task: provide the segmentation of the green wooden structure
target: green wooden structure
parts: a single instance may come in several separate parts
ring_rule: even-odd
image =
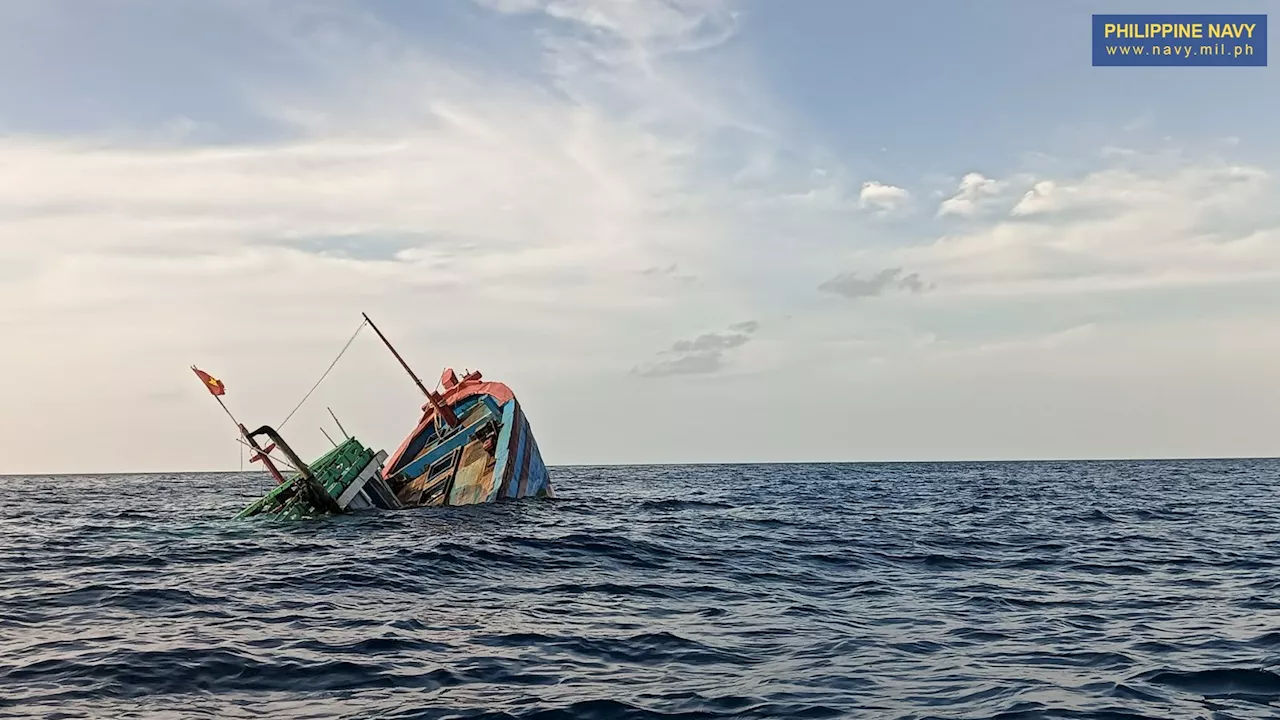
[[[324,455],[276,486],[273,490],[238,513],[236,520],[262,514],[272,515],[284,519],[306,519],[371,507],[385,507],[388,501],[394,502],[394,495],[382,486],[380,472],[386,453],[369,449],[355,438],[348,438]]]

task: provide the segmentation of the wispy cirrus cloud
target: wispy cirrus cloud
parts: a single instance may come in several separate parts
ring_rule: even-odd
[[[144,130],[67,135],[12,134],[0,137],[0,269],[0,320],[19,350],[0,356],[0,371],[24,379],[29,399],[60,396],[65,386],[43,359],[41,336],[60,337],[68,354],[93,354],[121,388],[144,385],[203,356],[243,388],[246,377],[280,365],[304,367],[364,309],[403,334],[402,352],[491,368],[504,366],[512,342],[545,350],[525,354],[525,395],[588,363],[626,367],[629,342],[657,341],[668,318],[721,315],[715,308],[674,310],[691,297],[723,295],[723,279],[665,284],[654,278],[686,279],[676,268],[699,267],[736,233],[722,219],[728,198],[707,193],[705,179],[725,170],[702,146],[725,130],[767,154],[772,140],[744,128],[735,100],[716,91],[716,75],[691,72],[689,63],[719,47],[738,27],[727,3],[634,2],[622,5],[563,2],[499,4],[498,11],[525,13],[542,68],[475,63],[466,55],[425,44],[362,6],[283,3],[265,9],[233,4],[211,9],[255,29],[255,40],[308,74],[307,83],[279,74],[237,77],[245,106],[274,131],[240,141],[193,118],[143,142]],[[197,422],[158,443],[188,451],[173,466],[209,464],[215,436]],[[259,407],[287,406],[303,390],[282,381],[238,400]],[[125,316],[139,336],[101,349],[92,330]],[[409,420],[371,413],[353,418],[392,443]],[[163,403],[136,407],[138,423],[171,430]],[[125,401],[109,391],[76,412],[103,413]],[[779,190],[765,174],[751,192],[763,197]],[[255,332],[251,352],[246,349],[245,324],[281,330]],[[701,345],[685,353],[694,363],[709,350]],[[104,433],[103,447],[128,447]],[[135,468],[155,459],[120,460]],[[37,438],[10,437],[21,446]]]

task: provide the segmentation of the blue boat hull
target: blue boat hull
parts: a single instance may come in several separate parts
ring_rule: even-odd
[[[554,496],[548,472],[524,409],[508,387],[500,383],[480,381],[480,373],[470,373],[460,381],[448,369],[442,379],[446,391],[424,408],[424,418],[385,465],[382,477],[402,507],[449,506],[491,503],[507,499]]]

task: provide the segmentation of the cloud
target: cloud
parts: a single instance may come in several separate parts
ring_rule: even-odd
[[[1275,210],[1276,186],[1273,176],[1259,167],[1226,163],[1216,159],[1139,155],[1113,159],[1114,165],[1075,176],[1037,178],[1005,217],[994,216],[962,233],[945,235],[927,244],[887,253],[884,259],[911,266],[947,285],[948,292],[1010,295],[1052,293],[1073,293],[1280,279],[1280,211]]]
[[[725,118],[704,110],[717,101],[691,75],[652,63],[666,53],[694,53],[734,30],[734,19],[716,3],[635,2],[622,7],[560,2],[499,2],[501,12],[539,12],[548,23],[536,33],[548,63],[548,87],[540,87],[524,76],[481,70],[427,51],[396,29],[358,11],[327,16],[323,35],[300,30],[314,25],[306,12],[273,31],[288,41],[280,49],[314,61],[327,81],[303,85],[316,94],[272,93],[245,77],[245,94],[258,99],[260,112],[290,127],[293,136],[269,142],[199,146],[180,142],[137,144],[118,138],[11,136],[1,137],[0,208],[6,219],[0,250],[6,274],[35,284],[110,255],[224,258],[227,270],[244,264],[273,262],[283,283],[294,266],[312,266],[293,252],[346,261],[358,273],[377,272],[406,288],[486,278],[506,284],[496,292],[536,293],[550,275],[575,274],[582,286],[603,287],[625,267],[676,268],[674,257],[695,256],[724,233],[707,203],[698,204],[699,178],[707,171],[688,135],[713,136]],[[258,289],[243,276],[228,278],[249,303]],[[360,262],[394,260],[403,267],[373,271]],[[121,293],[111,277],[98,273],[95,284]],[[576,65],[568,59],[586,54],[604,64]],[[643,87],[630,82],[636,72],[652,81]],[[163,272],[194,272],[191,265],[175,265]],[[556,290],[571,302],[572,284]],[[347,86],[353,76],[375,80]],[[102,260],[109,273],[122,265]]]
[[[698,74],[698,55],[716,49],[731,39],[738,31],[738,16],[724,0],[634,0],[627,2],[598,2],[591,0],[478,0],[479,4],[509,14],[540,16],[551,23],[542,28],[548,72],[555,78],[556,89],[576,102],[628,109],[641,124],[661,124],[675,118],[714,125],[747,127],[741,114],[722,101],[724,93],[701,87],[691,80]]]
[[[729,325],[730,332],[703,334],[692,340],[678,340],[664,353],[668,358],[634,368],[632,373],[644,377],[662,377],[676,375],[715,373],[724,366],[726,352],[747,344],[759,327],[758,321],[745,321]]]
[[[1034,176],[1010,170],[943,180],[935,218],[907,216],[919,192],[864,180],[799,128],[815,126],[762,87],[732,4],[710,1],[593,3],[572,0],[492,0],[480,4],[511,15],[473,24],[487,9],[440,13],[465,22],[421,32],[426,12],[339,3],[206,3],[197,23],[177,12],[163,34],[142,20],[112,22],[113,45],[144,47],[147,36],[188,40],[179,27],[220,27],[219,37],[186,60],[205,72],[130,73],[153,56],[95,50],[130,87],[99,83],[91,111],[55,118],[70,105],[16,90],[6,94],[9,122],[20,122],[27,101],[42,108],[0,139],[0,327],[7,340],[0,375],[9,379],[0,419],[14,431],[0,438],[1,471],[232,468],[238,458],[221,414],[191,381],[193,361],[226,379],[234,412],[246,420],[278,421],[308,389],[367,309],[414,367],[428,377],[445,364],[474,367],[513,386],[530,411],[550,463],[616,459],[640,446],[624,440],[656,428],[699,440],[696,451],[739,459],[742,433],[763,400],[789,418],[806,411],[789,378],[827,376],[834,401],[869,403],[864,438],[904,406],[902,437],[916,438],[915,421],[941,407],[934,396],[966,388],[931,438],[945,444],[972,413],[972,393],[999,394],[1006,377],[1072,351],[1066,373],[1111,354],[1120,379],[1140,381],[1191,337],[1203,338],[1204,365],[1188,379],[1212,376],[1217,327],[1239,368],[1275,356],[1269,335],[1280,273],[1280,205],[1263,147],[1246,165],[1207,158],[1083,152],[1057,163],[1036,158]],[[365,334],[291,425],[289,441],[305,453],[326,447],[307,412],[329,405],[370,442],[394,446],[417,418],[420,401],[392,358]],[[38,85],[81,86],[43,72],[97,32],[94,11],[30,5],[76,31],[56,43],[37,33],[15,67],[40,67]],[[796,435],[768,426],[785,451],[813,457],[847,447],[848,428]],[[890,303],[852,319],[842,302],[815,302],[823,292],[853,298],[936,291],[946,302]],[[723,408],[730,421],[703,433],[663,409],[687,401]],[[48,429],[80,422],[99,428],[76,454],[59,453]],[[942,355],[959,347],[978,347],[966,372],[991,374],[989,384],[957,382]],[[1069,342],[1033,352],[1007,341],[1092,324]],[[691,447],[650,435],[643,460],[689,458]],[[638,377],[720,374],[715,383],[626,382],[620,376],[642,359]],[[898,337],[935,338],[902,352],[913,364],[869,362],[889,356]],[[1169,327],[1151,335],[1114,327],[1121,312]],[[235,46],[243,57],[217,64],[217,93],[209,87],[210,49]],[[913,176],[917,157],[877,154],[904,163],[880,178]],[[194,96],[165,88],[168,77],[198,79]],[[1047,389],[1050,384],[1021,386],[1008,407]],[[131,441],[130,427],[153,428],[145,448]],[[1178,312],[1209,318],[1186,332]],[[1149,366],[1128,368],[1117,346]],[[876,219],[887,213],[903,217],[891,230]]]
[[[1062,185],[1052,180],[1044,180],[1035,183],[1011,209],[1010,216],[1016,218],[1033,218],[1044,220],[1082,219],[1086,215],[1098,216],[1125,212],[1128,199],[1125,193],[1096,193],[1094,188],[1071,184]]]
[[[956,215],[966,217],[974,215],[982,208],[985,202],[1000,195],[1006,187],[1005,183],[987,178],[979,173],[969,173],[963,177],[956,193],[941,203],[937,212],[938,216]]]
[[[656,265],[648,267],[638,272],[640,276],[657,280],[665,280],[685,284],[694,282],[697,278],[690,274],[680,272],[680,266],[676,263],[671,263],[664,266]]]
[[[285,238],[278,241],[281,246],[323,256],[366,261],[411,261],[416,251],[434,245],[432,238],[415,236],[373,235],[355,233],[351,234],[309,236],[296,238]],[[450,251],[459,252],[460,248],[452,247]],[[440,243],[445,247],[450,247],[449,243]]]
[[[836,294],[852,299],[877,296],[893,290],[899,290],[910,293],[920,293],[932,288],[927,284],[916,273],[904,274],[901,267],[885,269],[864,279],[853,273],[842,273],[820,284],[819,290]]]
[[[723,365],[722,353],[718,351],[681,355],[668,360],[661,361],[637,368],[633,372],[641,376],[653,378],[676,375],[699,374],[711,374],[717,372]]]
[[[1028,216],[1053,210],[1056,198],[1054,193],[1055,185],[1053,181],[1047,180],[1036,183],[1031,190],[1029,190],[1012,210],[1011,214],[1015,216]]]
[[[160,455],[134,451],[121,430],[98,433],[78,458],[106,457],[126,468],[222,467],[222,434],[184,383],[191,362],[202,362],[229,382],[240,414],[274,421],[308,389],[304,369],[326,361],[361,311],[368,309],[412,362],[467,365],[516,383],[531,403],[566,376],[626,366],[642,347],[660,346],[671,321],[720,317],[734,280],[710,276],[705,283],[654,283],[657,278],[683,280],[685,267],[709,267],[743,235],[731,211],[751,197],[773,197],[787,189],[776,177],[801,163],[777,162],[742,191],[720,192],[712,180],[727,172],[716,149],[771,157],[779,140],[743,128],[745,94],[725,97],[720,72],[700,72],[701,58],[735,31],[737,22],[716,3],[630,3],[620,6],[557,2],[508,4],[502,9],[536,13],[524,24],[545,65],[534,70],[448,54],[362,9],[330,5],[319,23],[305,4],[275,6],[261,30],[279,53],[312,75],[303,82],[247,74],[234,78],[254,120],[268,122],[274,133],[246,139],[221,134],[209,145],[200,117],[150,133],[146,127],[89,135],[5,134],[0,143],[0,326],[12,342],[0,357],[0,375],[24,379],[0,415],[11,420],[39,406],[49,424],[106,416],[125,406],[131,424],[159,428]],[[363,372],[337,370],[320,390],[358,409],[368,397],[403,397],[402,377],[379,385],[386,358],[354,350],[345,360]],[[50,452],[17,452],[44,442],[35,432],[0,438],[3,470],[102,470]],[[346,411],[378,442],[394,444],[415,420],[418,404],[408,396],[402,413]],[[699,337],[669,358],[685,371],[720,361],[734,350]],[[114,379],[110,388],[65,382],[84,356]],[[165,390],[150,404],[129,404],[130,389],[158,384]],[[313,432],[291,441],[304,452],[325,447]],[[552,410],[542,430],[553,437],[558,428]],[[259,13],[239,4],[225,12]]]
[[[707,39],[718,39],[735,25],[735,15],[726,3],[715,0],[634,0],[625,3],[601,2],[590,0],[476,0],[478,5],[508,14],[544,13],[552,18],[609,36],[625,38],[633,42],[670,47],[674,52],[707,48]]]
[[[725,334],[708,333],[699,336],[693,341],[684,340],[678,341],[672,346],[672,350],[681,353],[696,353],[711,352],[735,348],[744,344],[750,339],[748,334]]]
[[[868,181],[863,183],[859,196],[859,206],[865,208],[873,208],[883,212],[892,211],[902,206],[907,200],[909,196],[908,191],[902,188],[873,181]]]

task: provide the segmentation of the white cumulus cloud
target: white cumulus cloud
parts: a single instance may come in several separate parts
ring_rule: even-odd
[[[859,207],[878,210],[885,212],[894,210],[902,206],[909,199],[909,192],[903,188],[874,181],[865,181],[862,186],[859,195]]]
[[[937,212],[938,216],[954,215],[961,216],[970,216],[979,211],[985,201],[1000,195],[1006,187],[1005,183],[994,180],[975,172],[966,174],[961,180],[957,192],[952,196],[941,203]]]
[[[1006,294],[1086,291],[1090,288],[1123,288],[1230,283],[1248,279],[1280,278],[1280,215],[1273,210],[1278,194],[1273,178],[1262,168],[1206,160],[1186,161],[1174,168],[1155,162],[1099,169],[1081,176],[1038,179],[1008,214],[958,234],[947,235],[930,244],[891,254],[892,261],[918,269],[949,287]],[[970,188],[990,186],[975,179]]]

